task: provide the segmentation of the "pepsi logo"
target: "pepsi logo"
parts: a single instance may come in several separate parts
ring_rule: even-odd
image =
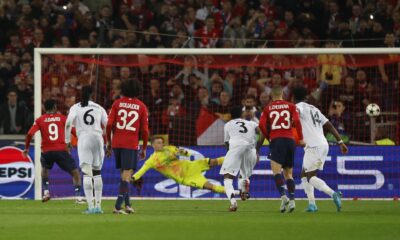
[[[8,146],[0,148],[0,198],[19,198],[24,196],[32,187],[34,180],[34,165],[32,160],[29,156],[25,157],[22,150],[18,148]]]

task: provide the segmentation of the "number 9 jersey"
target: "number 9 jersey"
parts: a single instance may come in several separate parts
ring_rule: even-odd
[[[137,150],[139,147],[139,132],[142,131],[143,144],[143,148],[146,148],[147,144],[147,137],[144,137],[144,135],[148,135],[148,113],[146,105],[141,101],[139,99],[135,98],[122,97],[114,102],[108,117],[107,130],[107,139],[110,139],[111,131],[113,134],[111,144],[113,148],[117,148],[132,149]]]
[[[266,138],[270,140],[270,141],[276,138],[289,138],[294,139],[294,135],[292,129],[293,125],[296,129],[298,134],[299,140],[303,140],[302,128],[300,120],[299,115],[294,104],[283,100],[277,100],[272,102],[264,108],[262,115],[260,119],[259,124],[260,129]]]

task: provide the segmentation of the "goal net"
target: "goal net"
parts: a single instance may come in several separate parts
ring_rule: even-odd
[[[345,197],[391,198],[399,195],[400,162],[395,160],[400,154],[400,147],[384,147],[375,145],[394,145],[399,143],[399,102],[400,52],[396,49],[327,49],[35,49],[35,118],[41,115],[43,102],[50,98],[57,99],[60,113],[67,114],[69,107],[80,100],[80,90],[83,85],[91,84],[96,89],[95,100],[107,110],[120,95],[120,82],[130,79],[138,79],[143,85],[144,92],[141,98],[149,108],[149,123],[151,135],[162,135],[169,144],[187,148],[192,154],[190,160],[206,157],[217,157],[225,155],[226,151],[223,145],[223,125],[231,119],[231,112],[240,109],[249,120],[258,121],[263,108],[271,101],[270,95],[271,87],[283,86],[285,99],[291,101],[293,88],[305,86],[308,91],[308,101],[318,107],[339,131],[344,141],[351,146],[349,156],[342,156],[336,146],[334,137],[326,134],[328,141],[332,144],[322,177],[334,188],[342,191]],[[166,179],[154,171],[149,171],[144,177],[144,186],[140,193],[132,186],[132,196],[155,197],[211,198],[225,196],[176,184],[173,180]],[[254,198],[278,198],[267,158],[268,146],[267,140],[261,152],[261,158],[251,179],[251,193]],[[105,159],[102,173],[105,196],[116,196],[120,177],[113,159]],[[73,196],[70,177],[57,168],[50,174],[50,190],[55,197]],[[298,197],[304,197],[299,177],[304,150],[297,148],[294,172]],[[364,110],[370,102],[380,105],[381,112],[378,117],[369,117]],[[222,184],[222,177],[218,174],[219,168],[208,170],[205,176],[216,184]],[[40,197],[40,161],[36,161],[36,198]],[[35,159],[39,159],[40,137],[36,138]],[[77,153],[73,151],[74,158],[78,160]],[[324,197],[319,192],[316,197]],[[153,153],[150,147],[148,155]]]

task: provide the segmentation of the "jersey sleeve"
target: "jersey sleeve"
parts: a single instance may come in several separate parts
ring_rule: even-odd
[[[65,141],[67,144],[71,142],[71,131],[74,120],[75,122],[76,115],[76,111],[74,107],[72,107],[69,112],[65,125]]]
[[[154,155],[155,154],[151,155],[149,159],[147,160],[146,161],[142,167],[133,175],[133,178],[136,180],[140,179],[148,170],[154,168]]]
[[[303,138],[302,127],[299,114],[297,111],[296,107],[293,103],[292,107],[292,111],[291,112],[293,121],[295,125],[299,139],[300,140],[304,139]]]
[[[36,120],[29,130],[26,136],[25,143],[25,149],[28,149],[30,145],[30,143],[32,139],[32,138],[36,132],[40,129],[38,124]]]
[[[224,142],[229,142],[230,138],[229,133],[229,128],[228,130],[230,123],[229,125],[229,121],[228,123],[224,125]]]
[[[148,112],[147,107],[143,104],[142,112],[141,117],[141,129],[143,144],[143,149],[146,149],[147,147],[148,139],[149,135],[148,122]]]

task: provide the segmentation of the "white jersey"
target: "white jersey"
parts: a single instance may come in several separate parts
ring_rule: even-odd
[[[107,123],[107,114],[104,108],[98,104],[92,101],[89,101],[88,105],[82,108],[81,103],[75,104],[70,108],[66,123],[66,142],[69,143],[71,135],[71,129],[73,125],[75,126],[78,138],[80,135],[90,133],[97,133],[102,136],[103,130]]]
[[[250,121],[242,119],[234,119],[226,123],[224,127],[224,141],[229,143],[230,148],[232,147],[230,146],[247,145],[251,145],[255,147],[256,146],[257,134],[256,130],[258,126],[258,124],[252,121]]]
[[[299,113],[303,133],[303,137],[307,147],[313,147],[318,146],[329,145],[324,135],[323,128],[324,124],[329,121],[321,112],[320,110],[312,105],[308,104],[304,102],[296,103],[297,110]]]

